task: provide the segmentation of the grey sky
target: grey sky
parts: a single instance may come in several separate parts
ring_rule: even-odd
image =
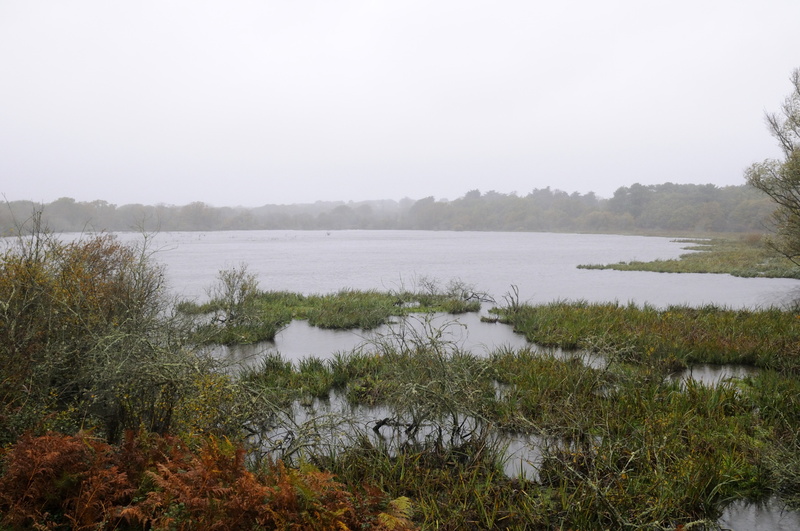
[[[27,199],[48,202],[63,196],[116,203],[177,204],[201,201],[217,206],[435,196],[454,199],[475,188],[523,194],[545,186],[609,197],[619,186],[668,182],[743,185],[743,171],[750,163],[780,154],[764,125],[764,110],[776,110],[790,89],[788,74],[800,65],[799,0],[561,0],[405,0],[401,1],[279,0],[194,0],[80,1],[0,0],[0,191],[8,200]]]

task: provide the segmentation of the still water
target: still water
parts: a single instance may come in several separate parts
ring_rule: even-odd
[[[676,304],[702,305],[711,303],[736,308],[784,305],[800,294],[800,281],[784,279],[745,279],[724,275],[674,274],[577,269],[577,265],[675,258],[686,251],[671,238],[631,236],[541,233],[398,231],[231,231],[223,232],[177,232],[156,234],[151,244],[157,260],[163,263],[173,292],[180,297],[201,300],[207,297],[206,290],[213,285],[219,271],[245,263],[258,276],[261,288],[311,294],[333,293],[342,289],[375,289],[380,290],[415,289],[420,278],[437,279],[443,284],[457,278],[489,294],[501,305],[514,284],[522,302],[547,302],[558,300],[616,301],[661,306]],[[348,351],[391,331],[390,326],[368,333],[323,330],[295,321],[278,334],[274,343],[228,348],[224,354],[245,364],[255,362],[268,351],[278,351],[287,359],[296,360],[309,356],[327,357],[338,351]],[[490,350],[500,346],[521,347],[527,343],[508,327],[483,323],[473,314],[456,318],[463,326],[448,326],[454,340],[467,350]],[[121,234],[122,239],[137,239],[139,234]],[[484,304],[484,314],[492,304]]]
[[[434,330],[441,332],[440,340],[460,349],[477,355],[488,354],[497,349],[506,347],[512,349],[532,347],[521,334],[516,334],[509,325],[481,322],[480,316],[474,312],[455,316],[442,314],[432,316],[414,315],[402,320],[398,318],[393,322],[368,331],[350,330],[331,330],[318,328],[310,325],[305,321],[294,321],[276,334],[275,340],[249,345],[216,346],[211,353],[217,357],[226,359],[236,366],[248,366],[256,364],[269,353],[280,353],[284,359],[297,362],[304,358],[313,357],[328,359],[338,352],[345,353],[362,348],[370,349],[374,345],[408,333],[421,337]]]
[[[177,232],[156,234],[153,240],[157,260],[166,265],[168,278],[175,293],[186,298],[203,299],[219,270],[245,263],[258,275],[261,288],[267,290],[285,290],[307,294],[331,293],[345,288],[388,290],[414,287],[417,280],[423,277],[443,281],[459,279],[489,293],[500,302],[512,285],[518,286],[521,302],[549,302],[555,300],[617,301],[662,306],[677,304],[701,305],[711,303],[735,308],[783,305],[800,296],[800,281],[785,279],[745,279],[724,275],[676,274],[590,270],[577,269],[577,265],[675,258],[686,252],[682,244],[663,237],[538,233],[397,231],[228,231],[224,232]],[[123,240],[141,238],[135,234],[121,234]]]

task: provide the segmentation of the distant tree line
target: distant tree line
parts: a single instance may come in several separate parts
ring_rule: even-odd
[[[593,193],[569,193],[549,188],[535,189],[527,194],[470,191],[456,200],[437,200],[433,198],[348,202],[321,202],[292,205],[267,205],[255,208],[233,207],[216,207],[200,202],[182,206],[129,204],[118,206],[104,201],[80,202],[63,197],[46,205],[28,201],[10,201],[0,211],[0,235],[17,234],[34,212],[42,210],[44,225],[51,230],[61,232],[128,231],[190,231],[284,229],[304,230],[379,229],[586,232],[611,233],[676,231],[697,233],[710,232],[762,232],[776,207],[768,196],[749,186],[725,186],[684,184],[636,185],[617,189],[611,198],[599,198]]]

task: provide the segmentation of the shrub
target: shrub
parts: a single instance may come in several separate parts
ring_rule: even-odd
[[[110,441],[117,440],[124,429],[143,426],[162,433],[170,427],[172,412],[191,373],[202,368],[184,349],[185,335],[183,324],[170,315],[162,267],[153,262],[145,240],[142,245],[122,244],[112,235],[102,234],[65,242],[40,231],[28,237],[20,237],[0,254],[0,431],[0,443],[12,442],[28,429],[41,433],[52,429],[72,433],[82,428],[100,428]]]
[[[357,529],[361,528],[411,530],[409,502],[404,498],[392,500],[375,488],[348,490],[329,473],[307,466],[291,470],[278,461],[256,472],[246,469],[243,449],[223,439],[207,437],[198,449],[192,450],[177,439],[129,434],[123,447],[115,447],[83,434],[72,436],[49,434],[41,437],[25,436],[4,455],[4,473],[0,481],[0,524],[18,529],[96,529],[147,528],[156,530],[177,529]]]

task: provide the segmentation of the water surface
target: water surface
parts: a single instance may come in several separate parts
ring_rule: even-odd
[[[307,321],[295,320],[278,333],[274,340],[251,345],[215,346],[215,355],[243,365],[251,365],[269,353],[280,353],[284,359],[296,362],[304,358],[313,357],[328,359],[336,352],[350,352],[359,348],[368,348],[375,343],[403,334],[423,334],[437,329],[443,332],[441,339],[460,349],[478,354],[488,354],[496,349],[505,347],[516,349],[531,346],[523,336],[513,332],[512,327],[504,324],[482,322],[478,312],[458,315],[439,314],[431,316],[412,315],[405,319],[397,318],[391,323],[368,331],[323,329],[309,325]]]
[[[177,232],[156,234],[153,241],[157,259],[167,266],[167,274],[174,292],[184,297],[202,299],[220,270],[246,263],[258,277],[262,289],[291,291],[306,294],[332,293],[345,288],[387,290],[414,288],[416,281],[423,277],[446,281],[457,278],[487,292],[500,301],[513,284],[519,287],[520,300],[538,303],[559,300],[617,301],[660,306],[683,304],[695,305],[714,304],[736,308],[781,305],[800,296],[800,281],[791,279],[748,279],[712,274],[679,274],[576,269],[581,264],[676,258],[687,251],[670,238],[635,236],[506,232],[366,231],[227,231],[223,232]],[[123,239],[134,240],[142,236],[125,233]]]

